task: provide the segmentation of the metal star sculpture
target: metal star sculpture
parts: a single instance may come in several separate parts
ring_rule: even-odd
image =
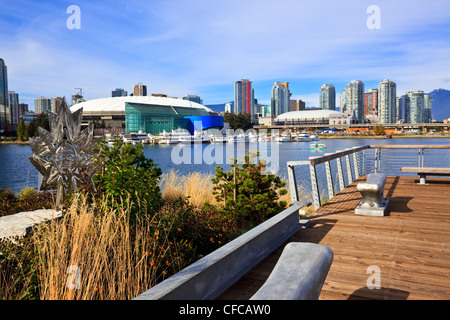
[[[76,192],[79,186],[83,183],[91,184],[95,187],[92,178],[98,169],[98,165],[93,162],[94,157],[93,152],[94,145],[93,140],[93,132],[94,128],[93,124],[81,131],[82,108],[76,111],[72,114],[64,99],[58,114],[49,112],[48,116],[51,133],[39,126],[39,139],[29,138],[33,156],[28,159],[43,177],[40,190],[57,190],[57,197],[56,202],[57,206],[67,198],[68,193],[72,190]]]

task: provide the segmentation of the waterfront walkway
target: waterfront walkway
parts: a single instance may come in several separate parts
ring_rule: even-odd
[[[339,299],[387,299],[392,300],[415,299],[450,299],[450,179],[438,178],[427,178],[428,185],[417,185],[418,178],[408,177],[388,177],[386,182],[384,196],[390,199],[388,216],[380,217],[359,216],[354,214],[354,209],[361,199],[360,193],[356,191],[356,183],[365,181],[365,177],[360,177],[315,212],[311,219],[311,227],[298,231],[290,241],[320,243],[328,246],[334,251],[334,260],[323,287],[320,300]],[[274,267],[283,248],[282,246],[251,270],[218,298],[247,300],[261,287]],[[369,289],[368,285],[377,285],[372,280],[374,276],[379,276],[381,289]]]

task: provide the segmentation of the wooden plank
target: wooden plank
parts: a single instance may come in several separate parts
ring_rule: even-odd
[[[450,299],[450,213],[447,209],[450,205],[450,179],[433,178],[434,183],[426,186],[417,186],[415,177],[388,177],[385,186],[385,195],[390,198],[389,215],[382,217],[369,217],[354,215],[354,209],[361,197],[356,188],[357,181],[364,181],[366,177],[361,177],[330,200],[311,216],[310,227],[297,232],[290,241],[319,243],[330,247],[334,254],[334,259],[320,295],[320,299]],[[274,252],[222,295],[223,300],[235,297],[242,299],[250,298],[264,282],[275,265],[283,247],[283,245]],[[381,289],[367,289],[368,276],[367,268],[372,265],[380,267]]]
[[[370,145],[370,148],[389,149],[450,149],[450,145]]]
[[[430,173],[436,172],[441,173],[450,173],[450,168],[446,168],[430,167],[402,167],[401,170],[403,172],[411,172]]]

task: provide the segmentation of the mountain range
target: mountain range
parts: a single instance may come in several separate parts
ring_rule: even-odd
[[[441,122],[445,119],[450,118],[450,90],[439,88],[441,89],[436,89],[427,94],[431,96],[432,114],[432,119]]]
[[[450,118],[450,90],[445,89],[441,88],[440,89],[436,89],[426,94],[431,95],[432,101],[432,118],[437,121],[441,122],[445,119]],[[205,106],[209,108],[216,112],[224,112],[225,108],[225,103],[222,104],[207,105]]]

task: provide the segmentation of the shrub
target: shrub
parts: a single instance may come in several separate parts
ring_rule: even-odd
[[[54,200],[51,193],[38,193],[36,189],[30,188],[25,188],[20,191],[19,196],[16,197],[13,190],[10,188],[6,189],[0,188],[0,217],[13,214],[20,212],[27,211],[32,211],[40,209],[48,209],[54,207]]]
[[[280,195],[285,195],[288,191],[282,188],[287,184],[278,177],[274,175],[264,174],[265,163],[259,160],[257,164],[250,163],[250,155],[245,155],[242,167],[237,163],[237,159],[233,159],[232,171],[225,172],[219,165],[216,169],[216,176],[211,181],[216,185],[213,187],[217,202],[223,202],[223,208],[214,207],[220,212],[227,214],[231,214],[236,220],[240,229],[246,230],[264,221],[282,211],[287,205],[286,201],[277,201]],[[257,152],[256,156],[260,155]],[[207,206],[212,206],[208,203]]]
[[[169,229],[168,238],[175,245],[177,252],[183,256],[183,267],[192,262],[215,250],[235,238],[237,234],[236,223],[233,217],[211,208],[200,208],[189,203],[189,199],[183,198],[177,198],[170,202],[166,202],[159,212],[159,229],[154,229],[157,233]]]
[[[36,189],[30,187],[26,187],[19,191],[19,194],[17,198],[20,200],[23,200],[33,196],[37,194],[38,193]]]
[[[100,199],[104,196],[108,203],[113,208],[117,208],[129,200],[131,207],[130,214],[133,221],[138,214],[153,214],[158,210],[162,202],[162,197],[158,182],[162,172],[152,160],[148,159],[144,156],[142,144],[132,145],[125,145],[120,138],[117,138],[113,146],[110,147],[105,141],[100,142],[98,151],[99,155],[97,159],[100,163],[101,167],[99,171],[94,177],[94,181],[97,187],[96,198]]]

